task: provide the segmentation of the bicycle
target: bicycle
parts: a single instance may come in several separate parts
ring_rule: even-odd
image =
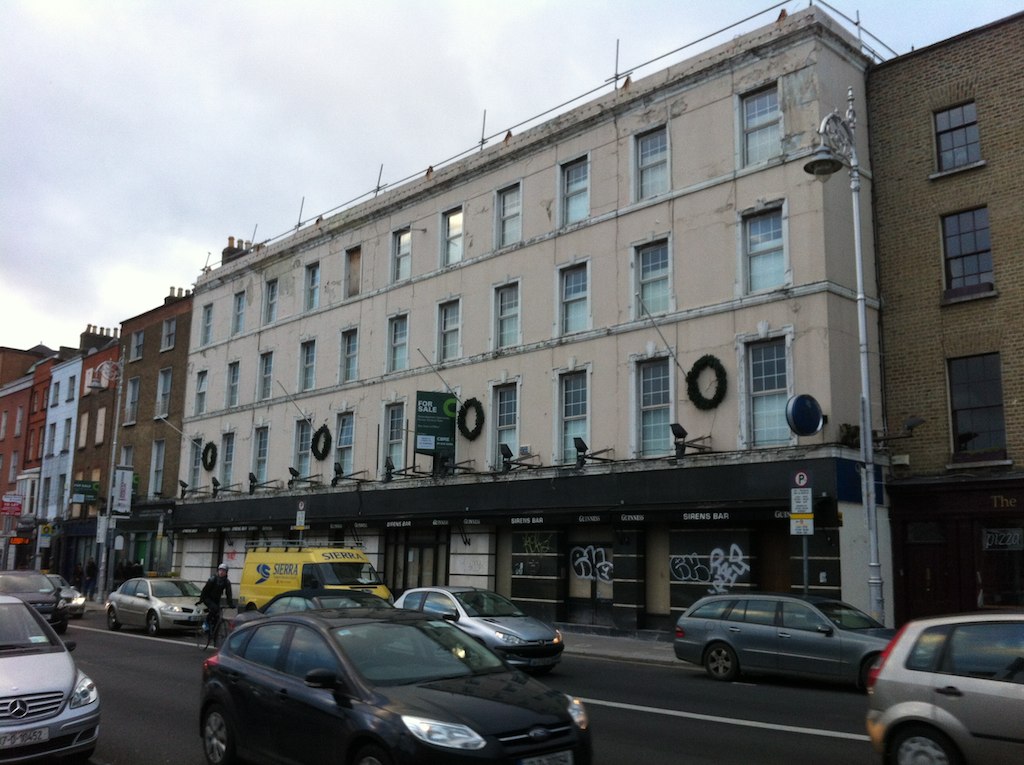
[[[206,650],[212,645],[215,649],[219,649],[227,635],[228,631],[228,622],[225,616],[225,609],[221,608],[218,612],[217,617],[212,626],[209,630],[204,630],[203,626],[207,624],[207,618],[205,615],[202,621],[197,627],[195,631],[195,645],[201,650]]]

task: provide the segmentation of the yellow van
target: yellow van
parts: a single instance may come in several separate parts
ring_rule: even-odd
[[[356,589],[370,592],[393,603],[393,595],[382,581],[365,553],[361,550],[300,544],[284,545],[271,544],[251,547],[246,552],[238,598],[239,609],[251,610],[261,607],[279,593],[299,589]]]

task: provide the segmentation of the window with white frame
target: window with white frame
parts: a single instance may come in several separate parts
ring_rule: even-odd
[[[225,407],[233,407],[239,405],[240,361],[235,361],[228,364],[227,373],[225,403]]]
[[[586,441],[588,437],[588,389],[586,372],[578,371],[564,374],[560,377],[560,394],[561,458],[562,462],[574,462],[576,458],[575,438],[579,437]]]
[[[385,457],[390,458],[395,470],[403,469],[405,431],[404,424],[404,403],[395,403],[387,406],[385,411],[386,443],[386,450]]]
[[[308,419],[296,420],[295,431],[294,452],[292,465],[302,478],[310,475],[310,464],[312,433],[312,425]]]
[[[51,395],[50,406],[56,406],[59,402],[60,380],[55,380],[51,391]]]
[[[671,308],[669,243],[665,240],[640,246],[636,248],[637,293],[640,301],[636,315],[642,317],[649,314],[664,314]]]
[[[503,465],[503,457],[501,451],[501,445],[506,446],[514,458],[518,453],[518,393],[516,384],[512,383],[494,387],[493,392],[493,404],[495,435],[495,453],[493,463],[498,470]]]
[[[351,475],[354,470],[354,430],[355,420],[353,412],[338,413],[337,420],[335,450],[335,462],[340,466],[342,475]]]
[[[52,478],[48,477],[44,477],[43,483],[41,500],[41,506],[44,508],[48,508],[50,503],[51,487]]]
[[[764,162],[771,158],[779,156],[781,152],[780,129],[780,113],[778,104],[777,87],[773,86],[748,95],[742,99],[743,136],[744,144],[744,165],[748,166]]]
[[[231,330],[231,335],[236,335],[242,333],[245,327],[245,312],[246,302],[245,291],[233,294],[233,306]]]
[[[258,393],[257,400],[265,400],[270,398],[272,394],[273,370],[273,351],[261,353],[259,361]]]
[[[976,107],[973,101],[936,112],[934,118],[938,171],[946,171],[980,162],[980,138]]]
[[[358,377],[358,330],[354,328],[343,331],[341,337],[341,370],[340,379],[342,383],[355,381]]]
[[[11,460],[9,468],[8,483],[15,483],[19,469],[19,450],[14,450],[11,454]]]
[[[153,440],[151,454],[150,475],[149,490],[151,496],[163,496],[164,469],[165,455],[165,440]]]
[[[589,216],[589,181],[588,162],[587,157],[562,165],[562,222],[564,226],[584,220]]]
[[[588,271],[586,263],[562,269],[560,273],[561,287],[560,291],[561,329],[562,335],[586,330],[589,322],[588,289]]]
[[[460,335],[460,300],[453,300],[440,305],[438,311],[438,360],[442,362],[459,357]]]
[[[309,340],[301,343],[300,352],[299,389],[302,391],[312,390],[315,386],[316,343],[315,340]]]
[[[652,198],[668,191],[670,187],[667,129],[663,126],[637,136],[636,142],[637,192],[640,200]]]
[[[1002,391],[1000,354],[988,353],[974,356],[949,359],[948,366],[954,457],[977,459],[989,454],[992,459],[1003,458],[1006,445],[1006,431],[1004,417],[1004,403]]]
[[[121,455],[119,465],[126,467],[134,467],[134,446],[130,444],[126,444],[121,447]]]
[[[404,314],[389,319],[389,333],[388,366],[387,371],[392,372],[406,369],[408,361],[407,355],[408,335],[408,316]]]
[[[200,345],[204,346],[208,345],[212,342],[213,320],[213,304],[205,304],[201,310],[200,335]]]
[[[196,392],[194,414],[199,415],[203,414],[206,410],[206,402],[208,379],[208,373],[205,369],[197,372],[196,383]]]
[[[782,208],[777,208],[746,216],[743,220],[744,247],[748,277],[748,291],[753,292],[784,286],[786,278],[786,264],[784,248]]]
[[[233,467],[235,447],[235,434],[232,432],[222,434],[221,442],[220,458],[221,474],[221,482],[224,487],[230,487],[233,479]]]
[[[141,379],[141,377],[133,377],[128,380],[125,391],[125,424],[131,424],[136,422],[138,417]]]
[[[159,371],[158,377],[157,394],[155,412],[155,416],[159,418],[168,416],[171,396],[172,376],[172,368],[164,368]]]
[[[520,184],[516,184],[498,191],[496,208],[497,214],[497,247],[506,247],[521,241],[522,235],[522,212],[521,189]]]
[[[8,414],[8,410],[4,410],[0,415],[0,440],[5,439],[7,434]]]
[[[444,235],[442,265],[450,265],[462,260],[463,256],[463,209],[460,207],[444,213],[442,222]]]
[[[638,365],[638,373],[639,411],[638,415],[639,429],[639,451],[642,458],[668,453],[670,445],[671,390],[670,364],[667,357],[644,362]]]
[[[162,324],[161,343],[161,351],[165,351],[173,349],[175,344],[176,330],[176,318],[170,318],[164,320]]]
[[[130,353],[129,358],[133,361],[141,359],[143,355],[144,341],[144,330],[140,330],[132,332],[130,344]]]
[[[269,324],[277,320],[278,290],[278,279],[270,279],[265,283],[264,292],[264,300],[263,323]]]
[[[68,379],[68,386],[66,402],[74,401],[76,394],[76,375],[71,375]]]
[[[72,419],[70,418],[65,418],[62,434],[62,441],[61,450],[64,454],[70,450],[71,439],[73,430]]]
[[[259,483],[267,482],[269,453],[269,427],[264,426],[256,427],[254,432],[253,455],[253,473]]]
[[[411,274],[411,228],[406,228],[393,233],[392,241],[392,282],[397,282],[410,278]]]
[[[762,446],[786,444],[791,441],[791,433],[785,414],[788,397],[788,376],[785,339],[778,338],[762,342],[751,343],[747,348],[750,385],[749,389],[751,441],[752,446]]]
[[[519,283],[511,283],[495,288],[495,344],[498,349],[512,347],[520,343],[520,310]]]
[[[16,412],[15,418],[14,435],[15,438],[21,437],[24,420],[24,406],[18,406]]]
[[[195,438],[190,440],[189,471],[189,475],[188,486],[194,491],[199,488],[201,479],[202,457],[203,443],[201,438]]]
[[[48,423],[48,432],[46,442],[46,455],[51,456],[55,455],[57,432],[57,426],[55,422]]]
[[[104,443],[105,435],[106,407],[100,407],[97,411],[95,432],[94,437],[94,444],[98,446]]]
[[[319,308],[320,302],[320,263],[316,262],[306,266],[305,273],[305,310],[309,311]]]

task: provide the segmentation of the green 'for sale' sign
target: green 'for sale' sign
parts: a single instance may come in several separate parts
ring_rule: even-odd
[[[451,393],[442,393],[418,391],[416,402],[415,433],[415,452],[429,455],[455,457],[455,437],[457,410],[457,399]]]

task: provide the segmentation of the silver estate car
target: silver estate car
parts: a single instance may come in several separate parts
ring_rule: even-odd
[[[77,668],[70,652],[74,647],[73,641],[65,644],[37,611],[20,598],[0,594],[0,763],[23,763],[40,761],[53,756],[61,756],[61,763],[85,765],[94,751],[98,736],[100,717],[99,694],[92,680]]]
[[[1024,612],[1009,613],[978,613],[925,619],[909,622],[900,631],[869,676],[867,726],[877,761],[889,764],[913,763],[917,765],[987,764],[1024,762]]]
[[[863,612],[844,602],[823,597],[760,593],[710,595],[696,602],[679,617],[675,630],[674,649],[676,658],[704,666],[709,676],[717,680],[732,681],[742,673],[782,675],[856,684],[865,688],[870,668],[895,633]]]
[[[466,586],[435,586],[406,590],[395,603],[396,607],[423,612],[444,618],[471,635],[500,656],[510,665],[527,672],[538,675],[547,673],[559,662],[564,646],[562,633],[552,626],[525,613],[510,600],[492,591]]]
[[[166,630],[195,630],[205,616],[205,607],[196,605],[202,590],[191,581],[174,578],[151,578],[143,577],[128,580],[108,596],[106,605],[107,625],[110,630],[118,630],[122,627],[143,627],[150,636]]]

